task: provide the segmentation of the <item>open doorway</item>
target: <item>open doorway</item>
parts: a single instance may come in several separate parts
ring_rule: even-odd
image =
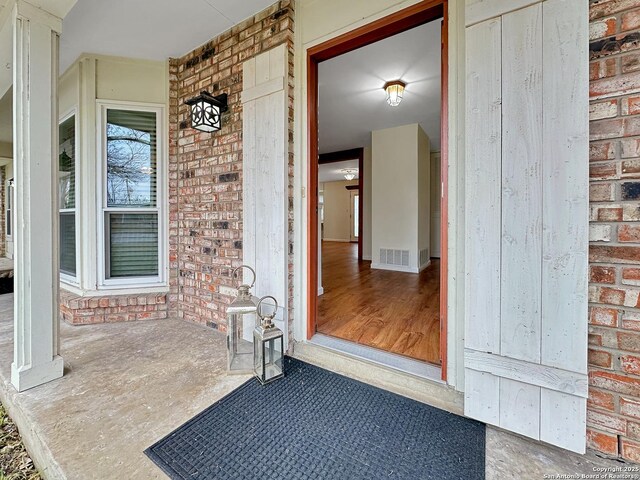
[[[445,102],[446,56],[444,13],[446,2],[424,2],[309,51],[310,191],[319,191],[310,200],[310,279],[309,337],[318,334],[434,365],[445,363],[446,287],[441,280],[446,274],[446,202],[440,202],[447,174],[441,176],[441,163],[446,162]],[[359,168],[354,170],[346,152],[362,151]]]

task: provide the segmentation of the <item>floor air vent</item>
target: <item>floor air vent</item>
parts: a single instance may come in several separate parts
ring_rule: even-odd
[[[409,266],[409,250],[380,249],[380,264],[392,265],[399,266]]]

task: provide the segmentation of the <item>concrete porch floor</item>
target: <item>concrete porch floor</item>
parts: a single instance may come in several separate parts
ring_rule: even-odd
[[[90,479],[162,479],[167,478],[143,453],[144,449],[244,382],[248,376],[228,376],[225,372],[225,337],[218,332],[194,324],[173,320],[148,321],[73,327],[61,322],[61,352],[65,362],[65,377],[19,394],[10,385],[10,367],[13,349],[12,294],[0,296],[0,399],[19,428],[30,454],[47,479],[85,480]],[[576,455],[491,428],[487,428],[487,479],[543,479],[544,475],[569,474],[594,474],[594,467],[619,467],[621,462],[599,458],[591,452],[584,456]]]

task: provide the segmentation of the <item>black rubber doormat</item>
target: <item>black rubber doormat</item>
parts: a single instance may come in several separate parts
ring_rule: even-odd
[[[461,417],[287,357],[285,378],[264,386],[252,379],[146,450],[146,454],[172,479],[231,479],[235,480],[274,479],[290,480],[322,479],[339,480],[404,479],[408,480],[429,479],[485,479],[485,428],[483,424]]]

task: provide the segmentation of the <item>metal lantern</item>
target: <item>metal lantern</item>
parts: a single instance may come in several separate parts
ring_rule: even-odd
[[[276,299],[271,296],[265,296],[258,301],[257,310],[257,314],[260,319],[260,324],[254,329],[254,374],[263,385],[274,380],[284,376],[284,355],[283,332],[273,324],[273,319],[276,314],[278,306]],[[263,302],[268,299],[274,300],[274,309],[272,313],[267,315],[263,315],[261,309]]]
[[[257,324],[257,314],[258,298],[252,295],[250,289],[255,284],[256,276],[255,271],[250,267],[244,265],[235,269],[232,274],[232,279],[240,269],[247,269],[252,273],[253,279],[250,285],[242,284],[237,287],[238,294],[227,309],[227,349],[228,363],[227,368],[229,373],[252,373],[253,360],[252,333]]]
[[[228,110],[227,97],[226,93],[216,96],[212,96],[208,91],[202,91],[199,95],[191,99],[185,101],[185,104],[189,105],[191,110],[191,120],[192,128],[206,132],[214,132],[221,129],[221,121],[222,113]]]

